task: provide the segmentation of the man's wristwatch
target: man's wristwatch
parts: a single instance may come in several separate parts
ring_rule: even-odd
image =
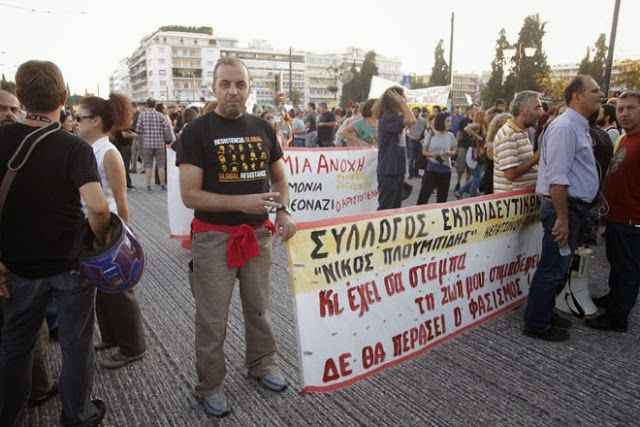
[[[286,204],[282,204],[278,209],[277,207],[277,211],[283,211],[288,214],[291,215],[291,212],[289,208]]]

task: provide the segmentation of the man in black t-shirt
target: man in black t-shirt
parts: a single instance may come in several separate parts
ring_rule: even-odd
[[[196,365],[198,380],[195,389],[203,398],[206,411],[220,417],[231,409],[223,391],[226,369],[223,348],[230,301],[236,279],[239,278],[246,334],[246,366],[250,374],[271,390],[282,391],[287,385],[275,361],[276,346],[269,309],[271,252],[273,231],[285,241],[295,234],[296,228],[288,209],[288,187],[281,150],[272,127],[264,120],[244,112],[250,89],[248,69],[242,61],[232,56],[218,61],[214,70],[213,90],[219,104],[214,111],[191,122],[185,129],[177,146],[177,163],[179,167],[182,199],[186,206],[195,210],[192,226],[193,254],[192,290],[196,303]],[[275,228],[268,217],[268,210],[276,207]]]
[[[317,147],[317,116],[316,107],[315,103],[311,102],[307,106],[307,110],[308,112],[304,119],[304,122],[307,129],[307,134],[305,143],[306,147]]]
[[[334,147],[335,132],[337,123],[336,115],[328,109],[326,103],[322,102],[318,104],[318,112],[320,115],[317,125],[317,143],[318,147]]]
[[[99,246],[108,240],[110,212],[102,191],[93,150],[88,144],[70,133],[58,130],[41,141],[33,150],[23,167],[17,173],[6,198],[0,225],[1,231],[0,297],[4,298],[5,323],[2,335],[2,352],[0,356],[0,426],[18,426],[29,396],[31,364],[37,332],[42,324],[49,299],[54,296],[58,307],[59,332],[63,366],[59,384],[62,407],[62,421],[64,425],[97,425],[105,415],[105,404],[99,400],[89,401],[93,381],[94,361],[93,337],[95,288],[76,270],[73,249],[76,231],[84,219],[80,203],[80,196],[86,201],[90,225]],[[43,61],[28,61],[19,67],[16,74],[16,94],[28,112],[24,122],[0,127],[0,179],[6,179],[8,161],[26,136],[49,123],[59,120],[61,109],[68,97],[61,71],[54,63]]]

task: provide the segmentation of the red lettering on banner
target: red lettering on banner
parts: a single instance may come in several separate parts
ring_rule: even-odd
[[[344,353],[338,358],[339,366],[339,372],[334,360],[330,357],[325,363],[323,378],[324,383],[336,380],[340,378],[351,374],[352,370],[349,368],[350,363],[346,360],[351,357],[351,353]]]
[[[370,310],[370,306],[381,301],[381,299],[374,280],[354,287],[350,287],[347,291],[350,309],[354,312],[358,310],[360,311],[358,317],[361,317]],[[350,286],[349,281],[346,286]]]
[[[308,158],[303,158],[301,162],[300,156],[283,155],[282,159],[283,159],[284,164],[289,166],[289,169],[291,176],[307,172],[312,174],[312,169],[311,164]]]
[[[373,366],[384,362],[385,360],[386,354],[382,345],[379,341],[373,348],[371,346],[367,346],[362,349],[362,361],[364,369],[368,369]]]
[[[429,293],[423,297],[421,296],[415,299],[414,301],[418,306],[420,314],[424,314],[428,311],[431,311],[435,309],[435,299],[433,293]]]
[[[344,309],[340,307],[338,298],[338,294],[333,292],[332,290],[323,290],[319,292],[320,316],[323,318],[328,315],[330,317],[336,315],[340,315]]]
[[[397,293],[401,293],[405,291],[405,288],[402,281],[402,273],[393,273],[384,277],[385,290],[389,296],[391,296]]]
[[[446,327],[444,313],[431,319],[425,321],[419,325],[392,337],[394,351],[393,356],[396,357],[402,356],[404,353],[412,351],[425,345],[446,333]]]

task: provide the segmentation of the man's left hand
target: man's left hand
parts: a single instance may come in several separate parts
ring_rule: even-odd
[[[276,235],[280,236],[283,242],[287,241],[289,239],[295,235],[297,229],[296,227],[296,223],[290,215],[290,214],[279,209],[276,214],[275,229]]]

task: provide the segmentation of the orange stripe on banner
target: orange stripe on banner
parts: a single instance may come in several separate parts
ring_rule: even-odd
[[[441,209],[444,207],[456,206],[468,204],[473,204],[481,202],[521,195],[535,193],[534,189],[526,189],[508,192],[475,197],[469,199],[459,200],[438,204],[419,205],[400,208],[393,210],[389,210],[370,212],[319,220],[297,223],[297,230],[304,230],[325,227],[343,223],[390,216],[400,214],[408,214],[421,211],[426,211],[436,209]]]
[[[300,393],[315,392],[325,392],[332,391],[343,388],[361,380],[387,368],[397,365],[420,355],[433,347],[437,346],[458,335],[470,329],[496,317],[507,311],[511,310],[527,302],[528,296],[525,296],[520,299],[507,306],[506,306],[486,317],[470,324],[445,337],[430,344],[410,354],[404,356],[400,358],[379,366],[371,371],[345,381],[335,383],[325,386],[307,386],[302,389]],[[523,190],[525,193],[531,190]]]

